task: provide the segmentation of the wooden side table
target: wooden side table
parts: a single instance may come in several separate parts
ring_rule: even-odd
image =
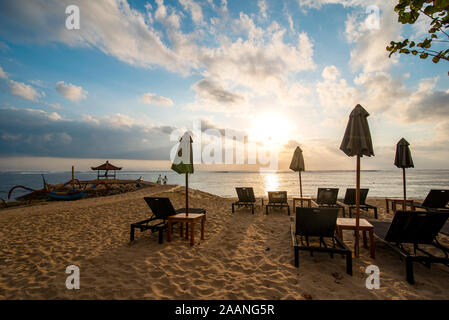
[[[374,227],[365,219],[359,219],[359,230],[363,232],[363,242],[364,248],[367,248],[367,237],[366,233],[369,232],[370,244],[370,254],[371,258],[375,259],[374,232]],[[356,223],[356,218],[337,218],[337,234],[343,242],[343,230],[353,230],[355,233]]]
[[[390,211],[390,203],[393,213],[397,212],[396,211],[397,205],[400,204],[402,208],[402,210],[406,210],[403,205],[404,199],[394,198],[386,198],[386,212],[389,213]],[[415,211],[413,199],[408,199],[406,201],[405,199],[406,205],[406,207],[409,206],[411,211]]]
[[[293,204],[293,210],[295,210],[296,206],[296,201],[300,202],[301,203],[301,207],[303,207],[303,202],[307,202],[307,205],[310,209],[312,206],[312,198],[310,197],[294,197],[292,198]]]
[[[185,223],[189,224],[190,228],[190,245],[193,246],[194,244],[195,222],[201,221],[201,240],[204,240],[204,227],[206,218],[205,214],[200,214],[190,213],[187,217],[185,213],[179,213],[168,217],[168,224],[167,241],[170,242],[171,240],[172,223],[176,222]],[[185,237],[187,240],[189,237],[189,233],[187,229]],[[183,230],[183,227],[180,228]],[[182,230],[181,235],[182,237]]]

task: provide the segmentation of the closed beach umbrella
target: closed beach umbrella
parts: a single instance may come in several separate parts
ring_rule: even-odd
[[[174,160],[172,164],[171,169],[180,174],[185,174],[186,184],[185,182],[186,192],[186,216],[188,216],[188,175],[194,173],[193,158],[193,152],[192,145],[193,141],[189,133],[187,131],[182,137],[180,141],[178,149]]]
[[[359,256],[359,238],[360,192],[360,157],[367,156],[374,156],[371,136],[367,119],[369,114],[359,103],[351,112],[344,136],[340,148],[345,154],[351,157],[353,156],[357,156],[356,173],[356,210],[355,255]]]
[[[301,171],[305,171],[305,167],[304,162],[303,153],[300,147],[299,146],[295,149],[291,163],[289,168],[294,171],[299,173],[300,194],[301,199],[302,197],[302,188]],[[302,200],[301,202],[301,207],[302,205]]]
[[[396,150],[395,161],[394,163],[396,167],[404,169],[403,170],[403,195],[404,197],[403,208],[405,211],[406,205],[406,184],[405,169],[408,168],[413,168],[414,166],[409,147],[409,143],[403,138],[397,143]]]

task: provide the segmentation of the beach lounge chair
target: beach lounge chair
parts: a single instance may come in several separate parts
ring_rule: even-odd
[[[236,191],[238,196],[238,201],[232,203],[232,213],[236,212],[235,211],[235,206],[239,207],[251,208],[252,212],[253,215],[254,213],[254,209],[256,201],[256,199],[254,195],[254,192],[252,187],[236,187]]]
[[[352,210],[356,210],[356,189],[352,188],[347,188],[346,190],[345,197],[342,203],[348,206],[349,215],[351,219],[352,217]],[[366,201],[367,196],[369,189],[360,189],[360,209],[365,211],[368,212],[370,208],[374,211],[374,215],[375,219],[378,219],[377,208],[377,207],[367,204]]]
[[[299,251],[309,251],[312,257],[314,251],[319,252],[329,252],[332,259],[334,254],[340,254],[346,257],[346,270],[347,274],[352,275],[352,255],[351,251],[336,234],[336,224],[339,208],[308,208],[296,207],[296,217],[291,224],[291,233],[294,252],[294,263],[297,268],[299,265]],[[314,243],[318,242],[319,245],[311,245],[312,239]]]
[[[174,215],[178,213],[174,208],[169,198],[144,197],[145,201],[150,208],[152,212],[152,216],[148,219],[138,222],[131,224],[130,242],[134,241],[134,237],[135,229],[138,229],[142,232],[151,229],[152,233],[159,232],[158,237],[159,243],[162,244],[163,242],[163,230],[167,228],[168,225],[167,220],[169,216]]]
[[[414,207],[423,209],[428,210],[443,209],[448,210],[447,205],[449,201],[449,190],[446,190],[432,189],[428,194],[425,199],[423,203],[418,203],[414,202]]]
[[[316,203],[319,207],[335,207],[341,209],[343,214],[343,217],[345,217],[345,207],[337,203],[337,199],[339,190],[338,188],[318,188]]]
[[[449,236],[449,222],[446,222],[445,224],[440,231],[440,233],[444,234],[448,236]]]
[[[266,214],[268,214],[268,209],[271,208],[287,208],[288,211],[288,215],[290,215],[290,208],[287,201],[287,192],[285,191],[272,191],[268,192],[268,203],[266,206]]]
[[[445,247],[439,243],[436,237],[449,217],[449,212],[425,211],[397,211],[392,222],[370,221],[374,228],[374,236],[391,248],[405,260],[406,274],[406,279],[410,284],[414,284],[413,262],[418,262],[429,268],[432,263],[440,263],[449,266],[449,248]],[[432,247],[433,251],[427,251]],[[425,250],[421,246],[426,246]],[[435,255],[438,250],[439,255]]]

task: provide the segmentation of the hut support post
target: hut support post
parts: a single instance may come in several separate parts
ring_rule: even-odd
[[[72,166],[72,189],[75,189],[75,181],[74,178],[75,180],[74,175],[74,166]]]

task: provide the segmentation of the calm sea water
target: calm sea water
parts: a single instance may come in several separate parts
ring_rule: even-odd
[[[262,173],[256,172],[211,172],[201,171],[189,176],[189,187],[225,197],[236,197],[235,186],[250,186],[254,188],[256,196],[266,195],[266,191],[286,190],[289,196],[299,195],[299,187],[298,174],[294,172]],[[338,197],[343,197],[347,187],[355,187],[355,171],[308,171],[302,173],[303,195],[316,197],[317,187],[336,187],[340,189]],[[361,171],[361,187],[370,189],[368,196],[375,197],[402,197],[402,170]],[[449,170],[421,170],[409,169],[407,173],[407,197],[424,198],[430,189],[449,189]],[[0,172],[0,197],[6,199],[8,191],[13,185],[22,185],[38,189],[42,188],[42,181],[41,172]],[[144,180],[155,182],[159,174],[167,176],[169,184],[179,184],[184,185],[185,175],[179,175],[172,171],[125,171],[118,174],[119,179],[137,179],[141,176]],[[42,172],[49,183],[54,184],[65,182],[71,179],[71,172]],[[96,173],[88,172],[76,172],[76,179],[85,180],[96,178]],[[17,188],[14,192],[13,197],[17,197],[27,192]]]

